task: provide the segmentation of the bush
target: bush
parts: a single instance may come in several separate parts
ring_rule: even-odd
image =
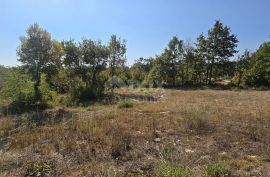
[[[168,164],[164,164],[159,166],[155,169],[155,176],[160,177],[191,177],[193,176],[191,171],[187,169],[181,167],[173,166]]]
[[[43,162],[36,162],[32,164],[28,167],[26,176],[29,177],[41,177],[45,175],[46,174],[48,174],[51,169],[51,165],[49,163]]]
[[[186,111],[184,115],[184,124],[187,129],[193,131],[197,133],[203,133],[212,131],[215,127],[209,122],[209,113],[207,110],[201,109],[197,109],[191,109]]]
[[[134,106],[134,102],[133,101],[129,99],[124,99],[126,100],[122,100],[117,103],[117,108],[129,108]]]
[[[230,172],[228,168],[225,164],[211,164],[207,166],[205,170],[205,173],[203,177],[227,177],[231,176],[230,173]]]

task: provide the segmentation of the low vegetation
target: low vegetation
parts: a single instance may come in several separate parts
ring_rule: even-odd
[[[229,170],[227,166],[226,168],[226,165],[222,164],[209,164],[211,165],[207,165],[207,168],[206,166],[204,177],[229,177],[231,176],[230,172],[230,168]]]
[[[162,90],[163,97],[154,102],[139,102],[128,109],[120,109],[113,105],[96,104],[83,107],[61,108],[56,108],[44,111],[38,115],[36,112],[13,115],[0,119],[0,176],[23,176],[41,174],[52,176],[158,176],[205,176],[209,177],[230,176],[266,176],[270,173],[269,159],[270,121],[269,116],[270,112],[269,105],[269,91],[244,91],[200,90]],[[45,121],[37,122],[41,118]],[[114,90],[119,93],[122,91]]]
[[[44,176],[49,173],[50,169],[51,171],[51,166],[45,162],[36,162],[32,164],[31,164],[27,170],[27,172],[26,176],[29,177],[40,177]]]
[[[122,100],[117,103],[117,107],[120,108],[129,108],[133,107],[134,103],[132,100],[128,99],[123,99],[125,100]]]
[[[190,171],[190,170],[182,168],[182,167],[173,166],[166,164],[162,164],[164,165],[161,165],[156,168],[156,172],[155,172],[157,177],[191,177],[193,176],[191,172]]]

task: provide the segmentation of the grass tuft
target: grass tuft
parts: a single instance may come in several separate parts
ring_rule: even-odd
[[[30,177],[41,177],[46,175],[44,174],[48,174],[51,169],[51,165],[49,163],[43,162],[36,162],[34,163],[33,163],[29,166],[27,170],[27,175],[25,176]]]
[[[171,165],[167,164],[163,164],[159,166],[155,169],[155,173],[156,177],[193,177],[192,172],[189,170],[184,168]]]
[[[230,176],[230,171],[228,167],[224,164],[210,164],[206,167],[205,172],[205,173],[203,177],[230,177],[231,175]]]

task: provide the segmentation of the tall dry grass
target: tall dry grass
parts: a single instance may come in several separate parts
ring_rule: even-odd
[[[224,160],[238,165],[237,169],[232,167],[233,173],[237,174],[245,168],[238,164],[251,155],[254,159],[252,169],[266,175],[270,169],[267,159],[269,160],[270,128],[270,95],[268,91],[231,91],[197,90],[188,91],[172,90],[164,90],[165,95],[158,102],[138,103],[128,109],[118,109],[116,105],[97,105],[87,108],[73,108],[66,111],[72,112],[72,117],[67,119],[63,118],[55,123],[50,122],[30,127],[26,120],[16,125],[17,120],[8,118],[0,119],[0,130],[1,134],[0,149],[1,156],[0,163],[0,176],[8,173],[12,176],[19,176],[26,172],[30,162],[47,161],[55,166],[53,176],[89,176],[127,174],[132,174],[152,176],[157,165],[164,163],[181,166],[192,170],[199,174],[203,174],[203,170],[206,165]],[[7,154],[16,154],[15,158]]]

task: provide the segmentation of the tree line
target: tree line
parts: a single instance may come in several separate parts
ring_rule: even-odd
[[[239,52],[236,50],[238,42],[237,36],[233,34],[228,26],[223,25],[221,21],[216,21],[213,27],[209,29],[207,35],[201,34],[194,43],[184,41],[175,36],[169,41],[168,45],[161,54],[150,58],[139,58],[130,68],[126,64],[126,41],[112,34],[108,44],[85,38],[80,41],[71,40],[59,41],[52,38],[49,32],[48,32],[37,24],[32,25],[26,30],[26,35],[20,38],[21,43],[17,50],[18,61],[23,65],[11,68],[0,67],[0,95],[3,98],[11,98],[14,100],[23,100],[18,103],[26,102],[30,105],[34,105],[38,103],[59,102],[69,104],[77,103],[81,101],[95,99],[104,96],[106,89],[112,89],[120,79],[126,86],[138,82],[143,86],[155,86],[160,85],[171,87],[202,85],[214,86],[220,80],[228,79],[232,81],[231,84],[238,87],[270,87],[270,42],[264,42],[256,52],[245,51],[243,55],[233,58]],[[114,83],[110,87],[106,88],[106,83]]]
[[[130,69],[131,78],[143,82],[161,83],[166,86],[170,86],[175,87],[189,85],[205,85],[212,86],[218,83],[217,81],[226,80],[230,80],[232,86],[243,87],[270,87],[270,42],[266,42],[261,45],[257,51],[253,52],[246,50],[242,55],[235,57],[238,52],[236,49],[239,42],[236,35],[232,33],[228,26],[223,25],[221,21],[216,21],[213,28],[209,29],[207,35],[200,34],[195,43],[187,42],[184,41],[175,36],[169,41],[168,45],[162,54],[158,55],[154,58],[141,58],[135,62],[133,66]]]

